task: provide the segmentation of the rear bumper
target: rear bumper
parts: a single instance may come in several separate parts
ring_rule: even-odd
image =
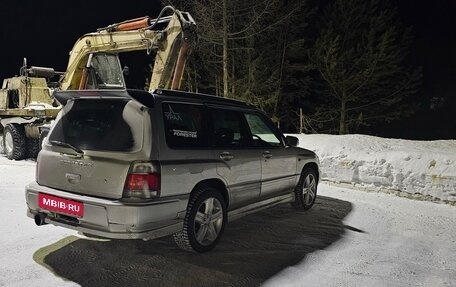
[[[102,237],[116,239],[142,239],[147,240],[169,235],[182,229],[183,223],[183,215],[186,209],[188,201],[188,197],[172,198],[161,198],[160,200],[146,203],[126,203],[115,200],[105,199],[70,193],[38,185],[37,183],[31,183],[26,187],[25,196],[28,209],[26,215],[34,219],[36,215],[44,216],[44,222],[59,226]],[[80,202],[84,204],[84,213],[83,217],[73,217],[39,208],[38,197],[39,192],[55,196]]]

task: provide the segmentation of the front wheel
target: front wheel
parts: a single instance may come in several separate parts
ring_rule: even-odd
[[[292,204],[294,208],[301,210],[308,210],[314,205],[317,194],[317,177],[315,171],[309,167],[305,167],[302,172],[297,186],[296,187],[294,192],[295,194],[295,200]]]
[[[189,201],[184,221],[184,225],[182,231],[174,234],[174,239],[177,245],[182,249],[187,251],[206,252],[214,248],[217,244],[222,236],[227,219],[226,203],[219,191],[211,187],[203,187],[196,191]]]

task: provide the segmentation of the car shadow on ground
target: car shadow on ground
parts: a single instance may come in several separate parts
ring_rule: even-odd
[[[43,256],[40,263],[51,269],[56,275],[84,286],[255,286],[259,285],[288,266],[292,266],[304,259],[306,255],[317,250],[326,248],[341,238],[345,232],[363,232],[355,228],[344,225],[342,221],[350,212],[352,208],[351,203],[337,199],[320,196],[311,210],[297,212],[289,204],[277,206],[255,214],[244,217],[227,225],[223,238],[215,249],[205,254],[194,254],[182,251],[175,245],[171,236],[150,241],[130,240],[95,241],[83,238],[79,238],[58,248],[45,247],[49,252]]]

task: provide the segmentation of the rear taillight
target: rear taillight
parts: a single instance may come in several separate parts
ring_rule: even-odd
[[[123,198],[127,198],[148,199],[152,199],[160,196],[161,177],[160,172],[159,165],[151,162],[134,162],[131,166],[128,175],[127,175],[124,187]]]
[[[149,174],[129,174],[127,177],[125,189],[132,191],[147,190],[158,190],[160,186],[160,174],[156,173],[153,173]]]

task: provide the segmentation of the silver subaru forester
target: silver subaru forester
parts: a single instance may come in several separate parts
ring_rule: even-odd
[[[243,102],[207,95],[157,89],[152,93],[141,91],[87,91],[56,91],[53,96],[64,106],[50,131],[37,160],[36,181],[26,187],[27,214],[39,225],[48,223],[76,230],[88,235],[116,239],[151,239],[173,234],[177,245],[184,250],[202,252],[211,250],[219,242],[227,222],[277,204],[289,202],[297,209],[310,209],[315,202],[319,177],[319,162],[314,152],[297,147],[298,139],[294,137],[284,137],[265,114]]]

